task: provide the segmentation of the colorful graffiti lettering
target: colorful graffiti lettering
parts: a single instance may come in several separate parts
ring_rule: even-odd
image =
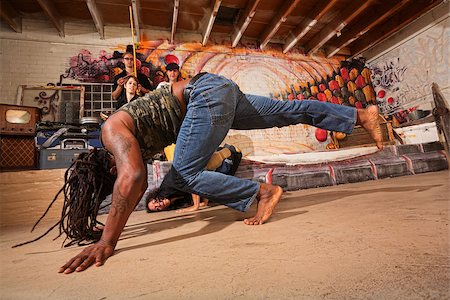
[[[94,82],[92,81],[100,82],[109,81],[109,77],[110,73],[108,66],[109,59],[92,60],[90,56],[80,53],[76,58],[72,58],[70,63],[72,67],[69,69],[69,73],[73,79],[86,82]]]
[[[121,60],[120,58],[109,54],[105,51],[101,51],[98,58],[96,59],[93,58],[91,53],[87,50],[82,50],[79,54],[75,56],[70,58],[70,68],[66,70],[65,74],[61,75],[60,81],[65,78],[71,78],[77,80],[81,82],[109,82],[111,77],[111,73],[115,66],[119,64]]]

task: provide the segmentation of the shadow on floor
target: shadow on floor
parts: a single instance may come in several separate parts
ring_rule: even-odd
[[[252,215],[248,212],[242,213],[223,207],[223,208],[212,210],[202,210],[192,213],[144,222],[127,226],[121,236],[120,240],[124,240],[132,238],[179,227],[191,222],[202,221],[209,222],[204,227],[197,231],[151,242],[117,249],[115,255],[121,252],[147,247],[164,244],[197,237],[221,231],[236,221],[240,221]],[[392,188],[385,188],[358,190],[330,191],[317,193],[304,196],[300,199],[294,198],[289,199],[289,192],[286,192],[276,209],[269,222],[274,222],[302,214],[307,213],[307,210],[298,210],[300,209],[311,206],[369,193],[375,193],[422,192],[442,185],[428,185],[424,186],[404,186]],[[157,215],[153,212],[152,216]],[[254,209],[250,210],[254,213]]]

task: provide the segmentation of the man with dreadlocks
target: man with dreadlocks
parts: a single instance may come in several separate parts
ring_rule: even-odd
[[[141,198],[147,186],[145,162],[169,144],[176,143],[173,165],[162,184],[188,193],[192,193],[240,211],[246,211],[255,200],[258,204],[256,215],[243,221],[248,225],[261,225],[269,219],[283,192],[280,186],[246,180],[216,172],[206,171],[205,167],[210,157],[231,129],[245,130],[269,128],[304,123],[328,130],[350,133],[357,123],[368,131],[380,149],[382,148],[382,137],[378,120],[378,110],[376,106],[360,109],[311,100],[278,101],[259,96],[243,94],[235,83],[221,76],[208,73],[200,73],[190,80],[180,81],[152,92],[122,107],[103,124],[101,139],[105,149],[92,151],[89,160],[75,164],[70,176],[84,175],[72,180],[69,196],[69,206],[87,202],[90,210],[95,211],[94,215],[83,215],[84,209],[70,217],[85,227],[70,226],[65,231],[70,239],[85,240],[94,239],[96,210],[106,194],[112,192],[112,204],[103,230],[96,243],[87,247],[60,268],[58,272],[67,274],[76,271],[82,271],[94,264],[99,267],[112,255],[129,216]],[[111,184],[117,174],[112,190]],[[73,194],[77,189],[79,194]]]

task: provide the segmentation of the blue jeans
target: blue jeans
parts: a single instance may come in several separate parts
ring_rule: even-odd
[[[329,130],[351,133],[356,121],[356,112],[354,108],[314,100],[292,101],[280,101],[261,96],[243,94],[234,82],[221,76],[207,73],[195,82],[188,101],[187,112],[178,134],[172,167],[162,184],[189,193],[194,193],[217,203],[223,204],[240,211],[246,211],[257,196],[260,187],[260,183],[206,170],[205,167],[211,156],[224,139],[230,129],[247,130],[280,127],[302,123]]]

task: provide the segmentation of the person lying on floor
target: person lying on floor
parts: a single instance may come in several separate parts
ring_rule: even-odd
[[[209,201],[208,199],[201,199],[198,195],[186,193],[179,191],[177,191],[166,197],[159,196],[159,188],[154,194],[150,194],[148,199],[146,201],[146,211],[150,213],[168,210],[175,210],[179,213],[196,211],[200,209],[200,207],[204,207],[208,205]]]
[[[160,188],[155,189],[148,197],[146,201],[146,208],[147,212],[155,212],[159,211],[177,209],[177,212],[190,212],[198,210],[200,208],[208,205],[209,200],[205,198],[202,198],[198,195],[185,193],[181,191],[168,190],[167,187],[163,190]],[[233,176],[237,170],[242,157],[241,151],[237,148],[226,143],[223,147],[219,147],[216,152],[213,153],[206,167],[206,170],[214,171]],[[190,204],[192,206],[185,207]]]

